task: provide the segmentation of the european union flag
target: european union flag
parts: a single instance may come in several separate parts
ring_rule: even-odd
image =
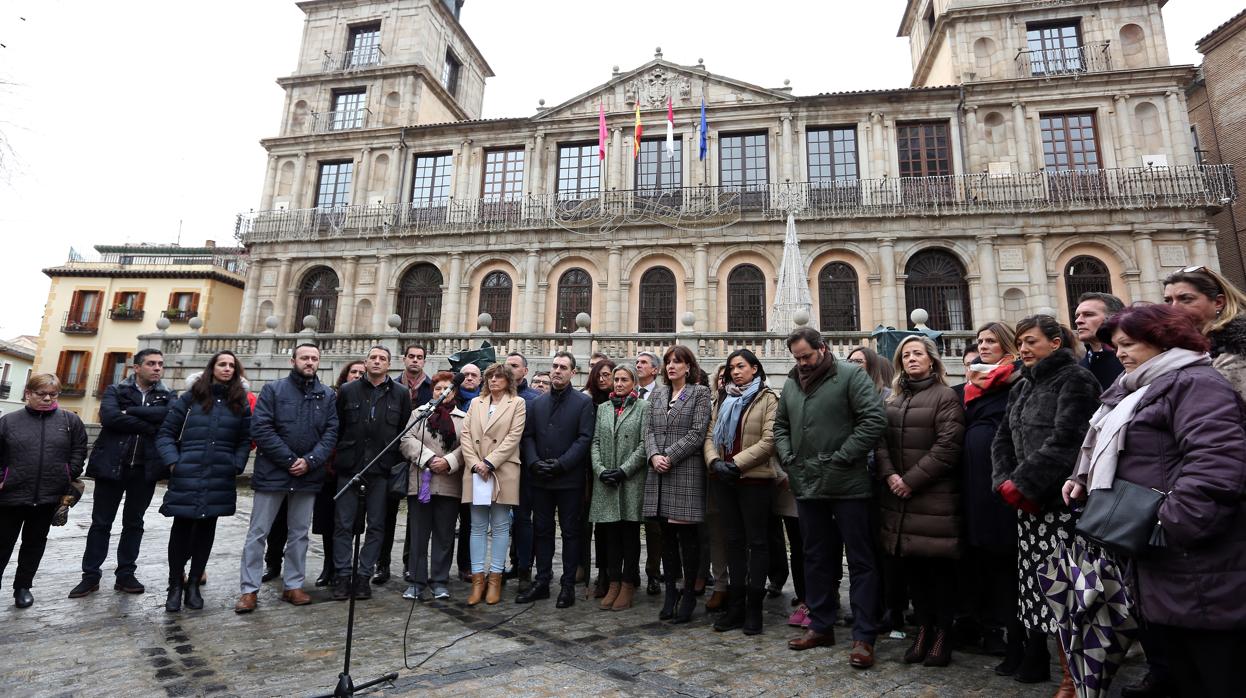
[[[706,108],[703,96],[701,104],[701,108],[699,134],[699,159],[704,160],[707,153],[707,129]]]

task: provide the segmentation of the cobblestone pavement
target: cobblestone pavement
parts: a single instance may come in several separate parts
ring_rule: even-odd
[[[943,670],[902,664],[905,640],[880,639],[876,668],[859,672],[846,665],[850,636],[846,627],[838,630],[839,645],[797,653],[784,645],[797,632],[784,625],[790,596],[767,601],[765,633],[756,637],[714,632],[702,608],[687,627],[657,622],[659,598],[639,594],[637,607],[625,612],[604,612],[582,597],[572,609],[556,610],[551,599],[528,607],[514,605],[514,585],[508,585],[499,606],[466,607],[467,584],[452,582],[453,601],[414,605],[400,598],[405,585],[398,579],[376,589],[372,600],[359,602],[351,673],[358,683],[393,670],[401,674],[396,681],[375,690],[379,695],[572,696],[760,695],[881,696],[1049,696],[1055,684],[1025,686],[991,672],[996,658],[962,652]],[[341,668],[346,604],[330,600],[328,591],[307,585],[315,603],[299,609],[280,602],[280,582],[265,583],[256,613],[239,616],[231,611],[237,595],[239,558],[250,509],[249,492],[240,489],[239,515],[220,521],[202,610],[168,614],[162,609],[169,521],[156,512],[163,492],[158,491],[150,511],[138,574],[150,591],[132,596],[111,590],[113,557],[106,563],[100,592],[75,601],[65,596],[80,577],[80,559],[89,522],[90,494],[72,511],[69,525],[54,530],[33,591],[35,606],[19,611],[7,600],[15,559],[11,562],[0,612],[0,696],[124,695],[137,696],[302,696],[331,691]],[[320,568],[322,551],[315,536],[307,567],[312,580]],[[1121,678],[1127,682],[1141,675],[1140,661],[1133,659]]]

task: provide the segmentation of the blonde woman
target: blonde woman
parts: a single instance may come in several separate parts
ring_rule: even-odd
[[[1234,387],[1237,393],[1246,399],[1246,316],[1246,295],[1221,275],[1203,266],[1194,266],[1185,268],[1166,277],[1164,281],[1163,302],[1181,310],[1191,317],[1200,330],[1211,342],[1210,354],[1214,366]]]

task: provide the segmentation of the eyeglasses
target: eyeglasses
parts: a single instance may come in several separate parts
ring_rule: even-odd
[[[1206,266],[1202,265],[1195,265],[1191,266],[1188,266],[1180,270],[1183,273],[1193,273],[1206,272],[1207,270]]]
[[[39,392],[37,391],[32,394],[40,398],[56,400],[59,396],[59,392]]]

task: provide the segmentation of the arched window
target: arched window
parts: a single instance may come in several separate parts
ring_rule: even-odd
[[[584,269],[574,268],[568,270],[562,274],[558,282],[557,297],[556,324],[555,332],[575,332],[578,328],[575,322],[576,316],[580,313],[591,313],[592,293],[592,280],[590,276]]]
[[[823,266],[818,276],[819,310],[819,326],[822,331],[860,331],[858,289],[858,280],[854,269],[849,264],[842,262],[832,262]]]
[[[907,266],[906,297],[908,314],[920,307],[930,314],[928,325],[933,329],[943,331],[966,331],[972,328],[968,288],[963,267],[955,257],[943,250],[928,250],[919,253],[912,258]]]
[[[1072,325],[1079,297],[1084,293],[1093,292],[1112,293],[1111,279],[1106,265],[1096,257],[1082,255],[1075,257],[1067,264],[1064,272],[1065,286],[1069,310],[1069,321]]]
[[[639,290],[638,333],[669,333],[675,330],[676,283],[674,274],[666,267],[654,267],[647,270],[641,277]]]
[[[732,269],[727,279],[727,332],[761,332],[765,330],[766,312],[766,284],[764,275],[759,268],[751,264],[742,264]]]
[[[403,276],[399,285],[397,304],[397,312],[402,319],[401,329],[405,332],[424,333],[437,332],[440,328],[440,319],[442,296],[442,275],[432,264],[421,263],[412,266]]]
[[[312,269],[304,277],[300,285],[296,316],[293,320],[293,331],[301,331],[303,327],[303,318],[308,315],[313,315],[319,320],[318,332],[333,332],[337,306],[339,281],[334,271],[328,267],[320,266]]]
[[[505,333],[511,331],[510,325],[512,290],[512,281],[508,274],[502,271],[494,271],[486,274],[481,287],[478,313],[489,313],[493,319],[491,331]]]

